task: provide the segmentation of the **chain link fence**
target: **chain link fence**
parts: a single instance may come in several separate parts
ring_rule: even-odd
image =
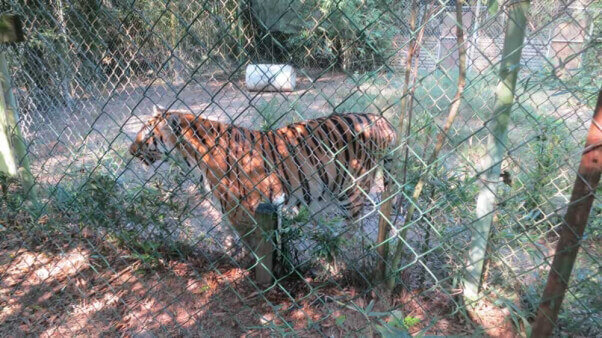
[[[498,181],[487,180],[484,161],[497,137],[495,103],[506,28],[513,17],[507,2],[333,0],[292,1],[218,0],[7,0],[1,8],[22,18],[26,42],[2,45],[18,113],[17,128],[24,138],[34,184],[31,196],[18,179],[0,174],[0,334],[5,335],[195,335],[228,336],[245,334],[344,335],[529,335],[555,251],[598,91],[602,86],[602,4],[597,1],[531,1],[510,114]],[[276,135],[277,128],[334,114],[371,114],[387,120],[397,131],[398,142],[386,150],[391,166],[382,166],[381,156],[363,153],[369,142],[357,141],[363,131],[339,130],[334,123],[309,131],[306,139],[274,138],[272,145],[298,166],[298,184],[283,176],[294,169],[279,169],[288,159],[266,154],[270,143],[237,155],[237,142],[222,149],[234,163],[216,179],[231,177],[232,168],[257,160],[265,175],[250,184],[257,191],[270,172],[278,177],[298,200],[293,209],[277,208],[273,229],[263,231],[255,209],[237,206],[224,208],[223,186],[197,174],[210,159],[204,158],[191,166],[172,161],[171,149],[153,166],[145,166],[127,150],[153,114],[155,106],[257,131],[257,135]],[[602,202],[599,188],[557,323],[553,323],[557,335],[600,336],[600,254]],[[244,71],[249,64],[291,64],[297,72],[296,88],[291,91],[248,91]],[[485,242],[477,299],[465,298],[466,274],[482,218],[493,217]],[[245,238],[250,232],[268,242],[274,251],[268,284],[255,279],[262,257]],[[341,189],[316,206],[320,172],[328,170]],[[364,205],[362,213],[351,219],[340,212],[342,190],[353,192]],[[481,217],[476,204],[480,193],[494,186],[493,212]],[[249,200],[235,186],[250,178],[245,170],[225,189],[241,206]],[[361,127],[375,135],[383,126],[369,123]],[[248,217],[239,224],[230,217],[243,210]],[[265,190],[260,192],[262,202],[276,202]],[[367,166],[361,176],[355,175],[355,165]],[[345,179],[360,185],[343,189]],[[361,185],[375,172],[374,184]],[[202,131],[217,140],[222,134]],[[240,225],[250,221],[251,231]]]

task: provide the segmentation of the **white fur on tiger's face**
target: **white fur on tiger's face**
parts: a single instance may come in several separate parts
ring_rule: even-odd
[[[335,204],[346,212],[349,218],[356,218],[360,214],[375,177],[379,162],[396,146],[398,141],[395,129],[384,117],[370,114],[340,114],[304,121],[266,132],[248,129],[206,119],[179,111],[168,111],[156,108],[153,117],[143,126],[130,147],[130,153],[148,164],[156,163],[164,154],[171,158],[179,158],[179,162],[191,168],[197,168],[220,204],[222,210],[233,224],[250,221],[259,202],[269,202],[279,206],[318,208],[325,204]]]

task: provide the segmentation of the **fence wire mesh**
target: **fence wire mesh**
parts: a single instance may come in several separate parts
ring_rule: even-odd
[[[488,154],[488,138],[495,139],[494,110],[506,26],[510,17],[509,3],[465,1],[457,14],[456,1],[322,0],[301,1],[211,0],[6,0],[1,9],[21,16],[27,41],[2,47],[18,112],[17,128],[24,138],[37,198],[27,200],[24,186],[15,178],[0,174],[2,193],[0,209],[0,334],[60,335],[195,335],[230,336],[243,334],[348,335],[392,335],[529,334],[551,263],[592,114],[596,93],[602,86],[602,3],[594,0],[533,0],[529,12],[499,182],[483,182],[483,160]],[[554,324],[557,335],[596,336],[601,335],[600,250],[602,203],[599,189],[558,321]],[[469,255],[477,229],[477,196],[489,183],[495,183],[494,219],[488,238],[478,300],[471,304],[462,297]],[[289,64],[296,70],[296,88],[291,91],[248,91],[244,69],[254,64]],[[149,167],[130,153],[130,145],[153,147],[152,129],[198,142],[174,143]],[[263,239],[274,251],[270,282],[260,284],[255,277],[264,256],[256,248]],[[274,229],[263,229],[256,218],[255,208],[263,201],[277,206]],[[389,126],[396,130],[397,141],[383,147],[381,135]],[[187,113],[198,118],[174,126],[168,118]],[[391,228],[384,240],[378,238],[379,221]],[[450,126],[443,127],[456,102],[458,115]],[[165,107],[149,126],[156,106]],[[334,113],[343,114],[328,120],[314,120]],[[315,121],[287,129],[277,129],[309,120]],[[466,84],[455,99],[462,76]],[[349,217],[361,203],[361,213]],[[390,260],[400,249],[400,261]],[[386,200],[394,205],[382,211]]]

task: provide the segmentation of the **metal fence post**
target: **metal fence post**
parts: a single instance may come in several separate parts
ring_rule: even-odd
[[[590,213],[602,171],[602,90],[600,90],[594,114],[587,138],[585,148],[582,154],[581,161],[569,204],[560,233],[560,238],[558,242],[548,278],[542,297],[534,324],[533,337],[548,337],[552,334],[564,296],[566,292],[571,274],[580,245],[580,241],[583,235]]]
[[[260,203],[255,212],[255,219],[257,223],[257,229],[255,229],[255,237],[256,241],[255,254],[257,258],[257,261],[255,265],[255,279],[258,284],[263,285],[271,283],[273,274],[273,260],[274,246],[272,240],[272,236],[276,228],[277,216],[277,211],[275,205],[268,203]]]

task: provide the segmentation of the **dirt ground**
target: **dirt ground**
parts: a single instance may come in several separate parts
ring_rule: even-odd
[[[248,270],[223,261],[209,261],[195,256],[177,260],[165,259],[157,266],[151,267],[140,261],[132,258],[131,253],[115,247],[86,229],[72,234],[63,232],[60,236],[46,232],[16,231],[5,228],[1,230],[0,255],[0,336],[40,335],[45,336],[97,336],[104,335],[149,336],[266,336],[272,334],[294,333],[303,336],[377,335],[379,325],[392,318],[381,313],[397,310],[420,321],[412,326],[410,332],[436,335],[467,334],[474,331],[474,327],[459,314],[449,315],[454,306],[453,298],[439,292],[409,292],[399,289],[392,297],[382,298],[377,290],[366,291],[338,280],[317,282],[309,278],[288,279],[265,291],[254,284]],[[366,315],[371,312],[381,315]]]

